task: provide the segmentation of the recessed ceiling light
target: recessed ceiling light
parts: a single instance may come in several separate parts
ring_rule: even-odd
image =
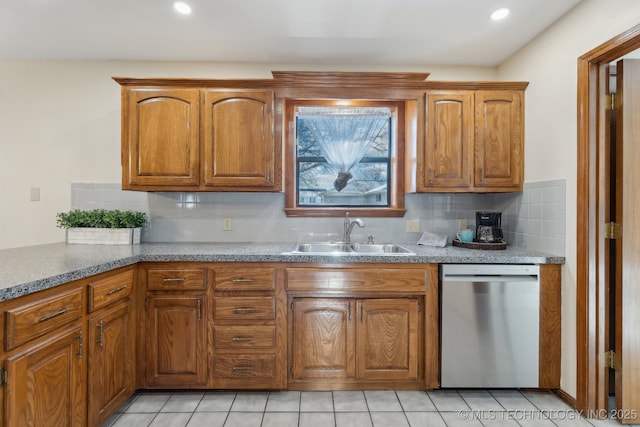
[[[502,8],[495,10],[490,16],[492,20],[496,21],[501,20],[505,18],[509,15],[510,11],[508,8]]]
[[[191,14],[192,11],[191,6],[184,2],[179,1],[175,1],[173,5],[176,11],[182,14],[186,15]]]

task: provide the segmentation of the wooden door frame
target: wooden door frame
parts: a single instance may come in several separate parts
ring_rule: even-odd
[[[586,415],[599,413],[607,407],[607,379],[604,359],[608,322],[606,315],[604,248],[604,223],[605,217],[603,195],[604,174],[608,172],[605,163],[606,153],[604,115],[603,82],[599,72],[601,67],[640,47],[640,24],[606,42],[578,58],[577,92],[577,231],[576,307],[577,317],[577,380],[576,407]]]

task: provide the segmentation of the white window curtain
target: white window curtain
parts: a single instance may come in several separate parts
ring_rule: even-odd
[[[309,130],[313,136],[327,162],[338,175],[334,183],[334,187],[337,191],[341,191],[352,177],[350,171],[363,157],[375,139],[387,123],[391,113],[388,108],[380,107],[299,107],[298,116]]]

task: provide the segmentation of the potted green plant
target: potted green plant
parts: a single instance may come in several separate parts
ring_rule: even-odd
[[[66,229],[66,243],[95,244],[140,244],[141,229],[148,219],[144,212],[97,209],[93,210],[80,210],[76,209],[68,212],[57,213],[57,226]]]

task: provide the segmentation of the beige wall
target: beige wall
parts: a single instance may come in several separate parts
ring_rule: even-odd
[[[563,269],[562,308],[562,389],[575,398],[576,386],[576,218],[577,135],[576,131],[577,115],[577,58],[590,50],[638,24],[640,15],[640,2],[636,0],[584,0],[542,34],[514,55],[498,68],[498,78],[508,80],[525,80],[530,82],[526,95],[526,153],[525,182],[566,177],[566,263]]]
[[[480,67],[400,67],[394,70],[369,66],[318,66],[294,64],[237,64],[191,63],[40,61],[0,61],[0,216],[0,249],[60,241],[64,241],[64,232],[55,226],[56,213],[70,208],[70,183],[75,182],[116,183],[120,181],[120,89],[111,76],[145,77],[267,78],[271,77],[270,70],[406,71],[431,72],[430,79],[447,80],[495,80],[495,69]],[[30,202],[31,187],[40,187],[40,202]]]

